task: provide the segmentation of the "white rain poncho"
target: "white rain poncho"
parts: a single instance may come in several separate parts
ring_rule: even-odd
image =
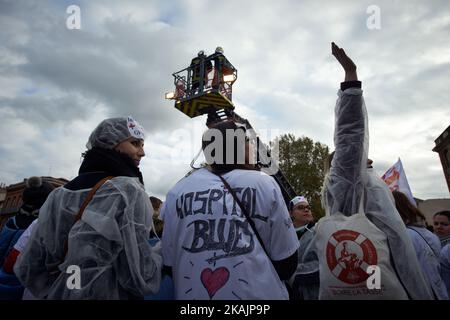
[[[24,286],[28,288],[37,298],[58,299],[129,299],[157,292],[160,286],[162,258],[158,249],[152,248],[148,242],[153,210],[148,197],[137,178],[117,177],[104,183],[97,191],[85,210],[81,219],[73,225],[75,216],[90,189],[86,189],[74,191],[61,187],[52,192],[40,212],[39,220],[24,251],[20,255],[14,268],[16,274]],[[67,283],[74,283],[72,273],[65,273],[71,265],[78,266],[80,270],[81,289],[69,289]],[[64,260],[64,245],[68,235],[68,253]]]
[[[335,132],[334,136],[335,152],[330,171],[325,180],[322,192],[322,202],[328,216],[340,212],[348,216],[358,213],[362,197],[364,213],[371,222],[387,236],[392,261],[398,277],[411,299],[432,299],[433,297],[429,287],[423,275],[412,244],[404,224],[395,207],[395,203],[392,194],[386,184],[374,174],[372,170],[367,168],[367,159],[369,143],[368,124],[367,114],[361,89],[351,88],[344,91],[339,90],[335,111]]]

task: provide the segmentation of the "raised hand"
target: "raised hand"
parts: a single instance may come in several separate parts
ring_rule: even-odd
[[[356,81],[358,80],[356,70],[357,68],[355,64],[346,54],[344,50],[345,49],[339,48],[333,41],[331,44],[332,53],[344,69],[345,73],[345,81]]]

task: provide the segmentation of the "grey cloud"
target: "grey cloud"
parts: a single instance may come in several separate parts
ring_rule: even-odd
[[[14,84],[6,96],[0,89],[0,111],[5,110],[6,120],[13,118],[43,130],[52,122],[62,126],[80,120],[93,127],[92,117],[132,114],[149,132],[151,139],[159,139],[166,148],[174,148],[165,139],[175,130],[193,121],[173,108],[173,102],[163,100],[163,93],[172,89],[172,73],[187,66],[199,48],[211,53],[217,45],[222,45],[228,58],[238,68],[239,76],[234,88],[234,99],[238,113],[248,113],[250,122],[258,129],[277,128],[283,133],[294,132],[331,145],[334,122],[333,109],[339,84],[343,79],[343,72],[330,53],[330,42],[335,41],[345,48],[358,65],[359,75],[362,79],[371,127],[382,129],[370,131],[374,144],[372,158],[386,170],[400,155],[408,165],[407,174],[418,193],[442,194],[446,187],[439,178],[439,174],[430,169],[417,154],[427,154],[426,160],[432,167],[438,163],[437,154],[429,154],[435,139],[448,125],[450,116],[448,86],[450,38],[447,1],[420,2],[372,1],[263,1],[133,1],[129,2],[79,1],[82,12],[82,30],[66,30],[66,7],[71,1],[59,2],[7,1],[0,1],[0,47],[8,56],[0,60],[2,83],[9,77]],[[25,150],[0,149],[2,163],[18,159],[3,170],[10,170],[8,181],[14,182],[32,170],[48,171],[49,156],[43,156],[31,164],[19,159],[22,151],[34,155],[43,145],[39,139],[45,139],[57,149],[62,140],[39,134]],[[144,168],[147,191],[162,195],[190,168],[185,164],[175,164],[168,168],[166,163],[150,161],[151,170]],[[366,27],[367,7],[373,3],[381,8],[381,30],[370,30]],[[71,177],[77,165],[76,150],[65,162],[62,156],[57,169]],[[397,121],[403,126],[394,133],[386,129]],[[66,133],[69,138],[77,129],[73,128]],[[413,146],[408,151],[403,145]]]
[[[15,114],[21,118],[32,123],[43,127],[47,127],[51,124],[57,122],[70,121],[80,117],[87,117],[91,109],[95,108],[95,104],[89,103],[81,96],[76,94],[69,94],[58,97],[48,97],[43,94],[42,95],[32,96],[21,96],[14,99],[0,99],[0,105],[3,107],[9,107],[13,109]]]
[[[172,87],[171,73],[175,65],[174,61],[178,53],[182,51],[183,42],[172,29],[168,28],[153,31],[143,30],[131,22],[107,20],[102,27],[109,36],[92,33],[88,30],[68,30],[65,26],[65,21],[61,19],[61,12],[57,13],[54,8],[30,10],[19,8],[8,10],[19,16],[16,21],[26,22],[28,26],[29,40],[25,45],[10,45],[18,54],[23,55],[28,59],[27,63],[13,67],[15,73],[31,80],[51,93],[56,91],[60,94],[67,95],[66,99],[70,101],[70,95],[81,93],[91,105],[99,101],[110,107],[110,114],[132,114],[151,131],[170,126],[177,127],[177,118],[172,118],[173,110],[167,106],[163,93]],[[74,109],[62,103],[59,108],[65,110],[72,117],[86,117],[85,107]],[[35,16],[48,18],[47,25],[42,25],[23,16],[25,12],[31,11]],[[43,99],[27,97],[27,101],[34,105],[41,103]],[[2,37],[6,43],[12,43],[15,33]],[[16,104],[17,109],[23,105],[22,101]],[[35,119],[45,118],[45,114]],[[171,42],[166,39],[176,40]]]

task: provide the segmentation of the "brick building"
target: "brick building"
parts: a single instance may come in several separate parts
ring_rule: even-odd
[[[0,189],[0,230],[8,218],[16,214],[20,208],[22,204],[22,193],[26,186],[27,179],[22,180],[24,181],[18,183],[7,186]],[[47,182],[51,184],[55,187],[57,187],[65,185],[69,181],[63,178],[55,178],[46,176],[42,176],[42,180]],[[2,202],[2,198],[4,198]]]
[[[438,153],[440,158],[441,163],[443,168],[445,179],[450,192],[450,125],[444,131],[435,141],[435,147],[431,150]]]

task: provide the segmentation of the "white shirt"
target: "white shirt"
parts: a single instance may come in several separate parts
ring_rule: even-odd
[[[288,299],[287,291],[241,210],[218,176],[203,168],[178,182],[168,193],[160,215],[165,221],[162,241],[163,263],[172,267],[176,299]],[[299,244],[280,190],[274,179],[266,174],[258,171],[242,170],[234,170],[223,175],[246,207],[255,224],[266,249],[272,260],[279,261],[287,258],[296,252]]]
[[[22,252],[24,249],[27,243],[36,224],[38,220],[39,219],[35,219],[28,227],[19,238],[14,247],[17,251]]]

